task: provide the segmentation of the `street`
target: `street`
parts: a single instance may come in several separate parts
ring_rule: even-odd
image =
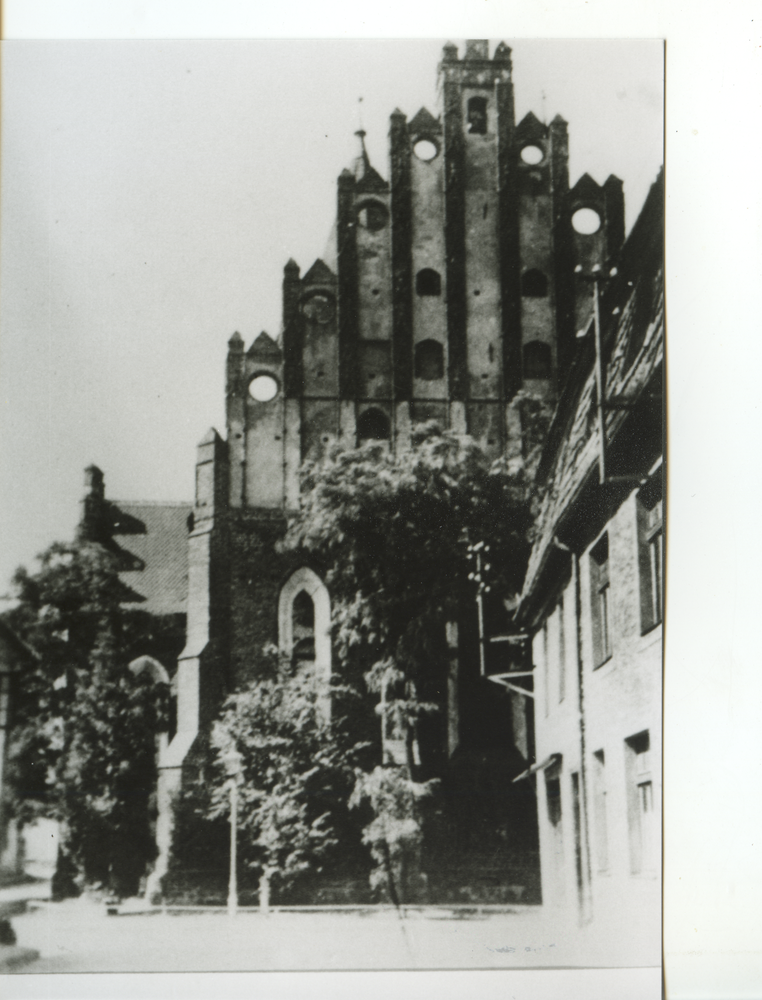
[[[359,970],[402,969],[481,969],[639,965],[659,964],[658,927],[653,940],[642,940],[637,954],[626,934],[612,933],[606,942],[561,925],[540,907],[518,907],[511,912],[466,914],[443,908],[408,912],[402,920],[394,911],[271,912],[241,911],[232,919],[225,912],[141,913],[107,916],[105,905],[86,898],[59,903],[38,902],[12,921],[20,946],[37,949],[41,958],[19,969],[20,973]],[[629,953],[621,953],[626,941]]]

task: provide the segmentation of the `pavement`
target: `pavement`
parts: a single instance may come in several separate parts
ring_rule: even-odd
[[[644,966],[660,964],[659,933],[633,941],[632,931],[601,936],[569,926],[568,919],[538,907],[516,907],[504,912],[434,908],[407,911],[403,917],[392,910],[274,911],[267,915],[254,911],[241,911],[232,918],[223,911],[121,911],[119,915],[107,915],[105,905],[88,897],[56,903],[32,901],[25,912],[12,920],[20,948],[39,953],[39,957],[8,970],[29,973],[97,972],[189,972],[472,969]]]
[[[0,889],[0,919],[10,919],[15,931],[15,919],[26,912],[30,900],[47,900],[50,896],[50,880],[40,880],[35,882],[28,881],[20,884],[7,886]],[[38,959],[41,955],[37,949],[17,945],[0,944],[0,974],[16,971]]]

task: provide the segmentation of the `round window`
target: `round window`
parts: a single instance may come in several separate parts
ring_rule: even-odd
[[[431,162],[438,154],[439,150],[435,142],[427,138],[421,138],[413,145],[413,150],[417,158],[425,162]]]
[[[315,294],[306,299],[302,305],[302,312],[308,319],[321,324],[327,323],[333,318],[334,312],[334,304],[331,296],[320,294]]]
[[[268,402],[275,398],[279,390],[278,382],[274,377],[268,374],[261,374],[254,377],[249,384],[249,393],[254,400],[258,402]]]
[[[544,153],[542,149],[535,145],[527,145],[521,149],[520,155],[523,162],[529,165],[538,165],[544,158]]]
[[[583,235],[590,235],[595,233],[600,229],[601,223],[601,219],[597,212],[590,208],[579,208],[572,216],[572,225],[575,231]]]
[[[367,202],[360,206],[357,214],[358,222],[362,227],[371,231],[377,231],[382,229],[386,225],[387,219],[387,211],[384,205],[379,202]]]

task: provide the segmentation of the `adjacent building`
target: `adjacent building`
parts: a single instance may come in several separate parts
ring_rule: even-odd
[[[592,295],[598,298],[599,327],[587,325],[554,418],[538,476],[545,496],[517,618],[530,635],[533,679],[536,762],[517,779],[536,782],[543,904],[576,913],[580,922],[631,948],[627,954],[659,960],[661,889],[661,770],[664,517],[663,490],[664,295],[663,248],[663,178],[656,182],[611,275],[609,262],[599,258],[600,270],[585,269]]]

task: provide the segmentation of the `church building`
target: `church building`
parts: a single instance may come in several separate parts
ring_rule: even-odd
[[[337,180],[335,259],[317,259],[304,269],[292,259],[284,264],[281,334],[262,333],[248,346],[237,332],[228,340],[225,434],[210,429],[197,448],[195,503],[164,514],[175,540],[183,527],[183,556],[174,557],[181,587],[186,619],[185,643],[175,664],[166,663],[176,698],[176,722],[160,757],[157,881],[166,872],[172,839],[172,804],[226,695],[255,677],[266,645],[276,643],[283,654],[309,659],[326,679],[332,672],[331,596],[318,571],[277,548],[299,499],[299,469],[305,460],[317,460],[337,443],[351,449],[371,439],[398,451],[408,447],[414,425],[434,420],[443,428],[472,436],[490,458],[522,454],[522,400],[528,393],[554,406],[574,365],[578,331],[587,328],[594,310],[588,275],[593,267],[611,268],[624,242],[623,182],[611,175],[601,186],[586,174],[569,187],[567,123],[558,115],[547,125],[531,113],[515,122],[511,50],[502,42],[491,51],[487,41],[471,40],[461,54],[453,43],[444,46],[439,66],[440,108],[421,108],[410,120],[398,109],[390,114],[388,171],[371,165],[360,130],[358,159]],[[480,685],[481,699],[500,706],[502,727],[512,748],[505,784],[534,763],[530,699],[478,675],[479,645],[449,634],[456,680],[448,686],[447,757],[468,748],[471,735],[457,713],[465,684]],[[536,823],[533,789],[527,781],[511,785],[523,811]]]

